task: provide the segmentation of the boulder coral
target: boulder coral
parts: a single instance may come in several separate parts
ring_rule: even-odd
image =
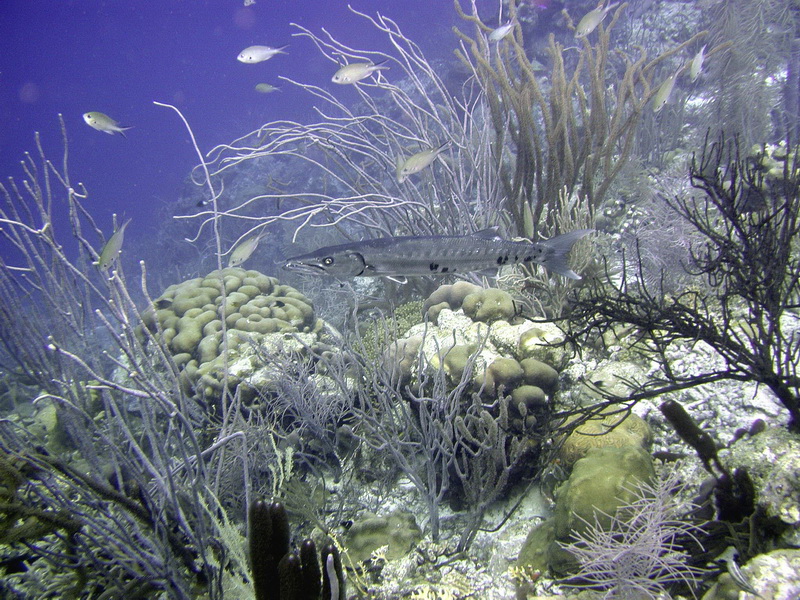
[[[512,297],[507,292],[497,289],[484,289],[465,281],[439,287],[422,305],[428,321],[412,327],[384,353],[383,360],[394,363],[401,373],[403,381],[415,389],[419,368],[443,370],[450,384],[455,385],[467,376],[472,390],[491,402],[501,397],[509,397],[509,416],[517,431],[530,430],[547,410],[558,385],[558,368],[563,362],[563,352],[550,344],[564,337],[555,325],[534,323],[518,316]],[[417,360],[421,353],[423,361]]]
[[[443,285],[436,289],[426,300],[423,305],[423,312],[431,322],[435,323],[439,313],[442,309],[447,308],[451,310],[456,310],[460,309],[465,298],[470,294],[478,292],[482,290],[480,286],[464,281],[460,281],[453,284]]]
[[[636,500],[636,485],[651,484],[656,479],[652,457],[642,448],[634,446],[595,448],[576,463],[571,476],[556,492],[556,502],[553,518],[555,542],[548,546],[548,560],[550,568],[556,574],[565,575],[574,569],[575,558],[557,542],[570,542],[577,533],[585,533],[594,523],[605,530],[610,528],[612,519],[618,508],[629,505]]]
[[[293,335],[304,336],[304,344],[313,345],[324,326],[323,322],[316,317],[311,301],[293,287],[281,284],[277,279],[252,270],[240,268],[226,268],[170,286],[153,302],[153,306],[142,314],[144,326],[163,340],[170,351],[186,385],[201,393],[212,394],[221,387],[223,363],[223,348],[227,345],[228,376],[234,375],[233,386],[248,378],[248,369],[239,364],[233,369],[233,364],[248,355],[252,356],[252,346],[291,344]],[[223,344],[223,316],[225,322],[226,344]],[[256,368],[253,359],[247,363]]]
[[[570,432],[559,449],[559,456],[563,468],[569,471],[576,462],[585,456],[594,448],[634,446],[648,451],[652,440],[652,434],[649,425],[640,417],[632,413],[613,411],[593,416],[573,429],[570,425],[578,417],[572,417],[565,422],[564,428]]]

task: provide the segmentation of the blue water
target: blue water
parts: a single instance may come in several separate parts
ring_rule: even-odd
[[[246,8],[241,0],[187,0],[93,2],[70,0],[3,0],[0,10],[0,177],[22,174],[18,165],[24,151],[34,151],[34,131],[40,131],[50,158],[60,160],[60,137],[57,114],[64,114],[70,145],[70,170],[74,182],[84,182],[91,194],[86,204],[102,229],[111,232],[112,213],[133,218],[128,237],[145,239],[154,232],[157,209],[178,199],[185,179],[197,159],[184,128],[174,111],[154,106],[153,100],[177,105],[191,123],[203,151],[236,138],[275,119],[309,120],[312,116],[310,95],[277,81],[280,74],[323,87],[345,97],[356,92],[331,83],[331,63],[324,59],[308,39],[293,38],[293,21],[319,34],[323,27],[340,41],[359,49],[390,51],[384,36],[363,19],[351,14],[345,1],[261,0]],[[391,1],[353,0],[352,7],[373,15],[377,10],[390,17],[431,57],[450,57],[457,42],[450,29],[457,19],[450,0],[419,0]],[[288,54],[252,66],[235,60],[241,50],[253,44],[275,46],[289,45]],[[127,139],[94,130],[83,122],[82,113],[99,110],[128,127]],[[282,91],[266,95],[253,91],[259,81],[282,86]]]

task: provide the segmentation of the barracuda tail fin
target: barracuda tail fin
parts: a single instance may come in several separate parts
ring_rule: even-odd
[[[580,229],[563,234],[550,239],[543,242],[549,249],[542,262],[547,269],[570,279],[577,280],[581,280],[580,276],[569,268],[568,263],[568,255],[574,244],[580,239],[595,230],[593,229]]]

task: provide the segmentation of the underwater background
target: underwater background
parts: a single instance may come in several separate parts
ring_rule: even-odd
[[[287,86],[279,92],[263,96],[253,88],[262,81],[279,86],[278,74],[310,82],[329,82],[329,68],[309,44],[292,39],[292,22],[315,30],[324,27],[333,35],[344,35],[384,50],[386,42],[375,30],[353,22],[346,3],[299,4],[291,1],[245,6],[240,2],[159,2],[146,4],[115,2],[10,2],[5,3],[0,12],[0,62],[2,121],[0,125],[0,164],[15,166],[24,152],[31,151],[32,132],[40,131],[46,140],[58,132],[53,120],[60,112],[76,141],[72,160],[83,182],[92,188],[99,217],[109,222],[112,213],[133,217],[129,235],[137,238],[152,235],[159,208],[178,199],[184,178],[196,161],[188,139],[168,112],[153,105],[153,100],[175,104],[197,125],[203,147],[209,148],[275,119],[311,119],[313,103],[306,95]],[[456,17],[449,3],[416,1],[406,4],[393,16],[433,58],[451,55],[454,35],[450,29]],[[81,116],[88,111],[102,111],[132,130],[127,140],[107,138],[85,127]],[[253,65],[237,62],[236,57],[243,48],[253,45],[290,46],[280,60]],[[361,9],[382,10],[393,8],[366,3]]]
[[[340,2],[249,0],[130,2],[4,0],[0,16],[0,598],[323,600],[365,599],[688,598],[799,598],[800,584],[800,4],[797,0],[429,0]]]

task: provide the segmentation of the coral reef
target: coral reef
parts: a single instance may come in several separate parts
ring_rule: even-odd
[[[591,524],[597,523],[600,528],[610,529],[612,516],[616,513],[618,508],[634,501],[636,497],[634,491],[635,484],[651,483],[655,476],[652,459],[646,451],[636,446],[595,448],[588,452],[585,457],[576,462],[569,479],[557,490],[554,514],[554,537],[557,542],[567,542],[588,531]],[[553,571],[562,575],[571,571],[575,560],[557,544],[550,544],[547,561]]]
[[[560,546],[578,561],[580,567],[576,575],[563,583],[571,587],[596,588],[606,590],[604,597],[614,599],[647,598],[654,600],[668,590],[674,593],[687,588],[694,594],[707,570],[691,565],[692,555],[698,552],[697,536],[702,535],[702,529],[686,516],[695,506],[680,499],[680,475],[674,471],[667,477],[654,482],[634,481],[625,489],[625,498],[612,513],[595,513],[593,521],[582,531],[573,531],[574,541]]]
[[[418,372],[421,365],[430,373],[442,368],[451,386],[460,382],[466,370],[470,373],[472,390],[488,400],[510,396],[511,423],[515,430],[521,432],[535,427],[538,419],[542,419],[557,388],[558,380],[557,366],[564,360],[564,351],[552,345],[562,335],[553,324],[536,324],[521,318],[517,318],[513,300],[508,293],[497,289],[483,289],[463,281],[453,285],[440,286],[425,302],[423,308],[430,317],[435,315],[435,322],[422,323],[411,328],[384,353],[383,361],[397,365],[403,379],[413,388],[423,373]],[[426,359],[421,363],[415,359],[420,352]]]

